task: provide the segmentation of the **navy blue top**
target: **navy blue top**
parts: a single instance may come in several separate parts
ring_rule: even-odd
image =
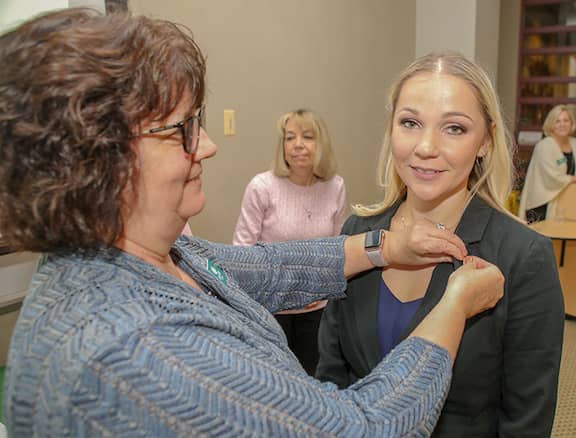
[[[401,335],[407,326],[409,322],[422,302],[422,298],[407,302],[400,302],[390,290],[382,278],[380,284],[380,290],[378,304],[378,333],[382,357],[389,353],[398,343]]]

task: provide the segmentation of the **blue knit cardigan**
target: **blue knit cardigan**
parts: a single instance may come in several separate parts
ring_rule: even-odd
[[[172,437],[219,436],[308,437],[312,436],[369,437],[429,436],[434,427],[449,386],[451,369],[448,351],[419,338],[409,339],[394,350],[371,374],[344,391],[331,383],[322,383],[308,376],[290,351],[284,335],[271,313],[280,309],[304,307],[309,302],[325,298],[342,298],[347,283],[343,273],[343,237],[266,245],[249,248],[215,244],[195,238],[180,237],[171,252],[178,265],[214,295],[210,296],[136,258],[114,248],[91,254],[46,255],[32,281],[11,341],[5,386],[5,419],[11,437],[50,436]]]

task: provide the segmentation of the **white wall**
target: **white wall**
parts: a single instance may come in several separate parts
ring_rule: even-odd
[[[2,0],[0,3],[0,33],[33,16],[51,9],[60,9],[68,7],[68,0]]]
[[[23,21],[38,14],[46,11],[71,7],[89,7],[105,12],[105,0],[0,0],[0,33],[1,33],[13,27]]]
[[[500,8],[500,0],[416,0],[416,41],[415,52],[416,56],[421,56],[430,52],[451,50],[460,52],[467,57],[480,62],[495,84],[498,71],[499,26]]]
[[[452,50],[458,51],[467,57],[474,58],[475,52],[476,10],[476,0],[416,0],[416,42],[415,53],[417,57],[424,55],[430,52]]]

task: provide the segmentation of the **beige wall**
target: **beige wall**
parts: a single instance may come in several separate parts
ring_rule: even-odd
[[[500,5],[500,0],[416,0],[416,45],[415,52],[416,56],[421,56],[431,52],[438,52],[453,50],[461,53],[467,57],[478,61],[487,72],[495,84],[497,77]]]
[[[499,94],[508,126],[513,134],[516,103],[518,63],[518,53],[520,18],[520,0],[501,0],[499,52],[498,73],[497,90]]]
[[[476,0],[475,27],[475,58],[484,68],[490,76],[495,85],[498,81],[497,74],[498,70],[499,36],[499,25],[501,0]],[[501,1],[506,3],[506,0]]]
[[[470,58],[475,58],[476,24],[476,6],[477,0],[416,0],[416,56],[421,56],[431,52],[455,50]]]
[[[280,3],[267,0],[214,0],[197,2],[172,0],[132,0],[129,4],[132,11],[176,21],[189,25],[208,59],[208,132],[219,147],[218,155],[204,164],[204,187],[208,202],[203,213],[191,220],[192,231],[197,235],[221,242],[230,242],[245,186],[252,176],[267,169],[272,159],[276,142],[275,121],[283,113],[297,107],[308,107],[316,110],[325,118],[333,138],[341,174],[346,181],[350,202],[373,202],[380,198],[375,186],[375,164],[380,145],[387,88],[397,72],[414,57],[415,2],[390,0],[295,0],[280,7]],[[223,137],[223,109],[236,109],[237,136]]]

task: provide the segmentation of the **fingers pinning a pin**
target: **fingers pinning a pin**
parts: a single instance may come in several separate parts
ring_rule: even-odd
[[[444,230],[446,230],[446,226],[442,223],[436,223],[436,225],[437,229]]]

